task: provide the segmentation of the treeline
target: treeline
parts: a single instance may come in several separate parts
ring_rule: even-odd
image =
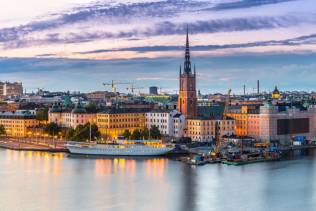
[[[78,125],[75,129],[71,128],[68,129],[65,136],[67,140],[79,141],[83,141],[90,140],[90,123],[88,123],[84,125]],[[95,141],[100,138],[101,135],[96,124],[91,124],[91,140],[94,141]]]
[[[80,141],[85,141],[90,139],[90,123],[86,123],[85,125],[78,125],[75,129],[71,128],[67,128],[66,130],[62,130],[62,129],[58,124],[54,123],[50,123],[45,126],[44,131],[50,135],[53,136],[58,135],[61,133],[67,140]],[[91,140],[96,141],[99,137],[100,139],[100,133],[96,124],[91,124]]]
[[[78,125],[75,129],[71,128],[61,128],[58,124],[54,123],[49,123],[44,127],[44,131],[48,134],[52,136],[56,136],[56,135],[65,137],[67,140],[80,141],[85,141],[90,139],[90,123],[88,123],[84,125]],[[123,134],[122,135],[125,139],[132,140],[142,140],[155,139],[159,139],[163,136],[162,135],[158,127],[153,125],[150,129],[146,128],[142,129],[144,130],[138,129],[131,132],[129,130],[125,130]],[[95,124],[91,124],[91,140],[95,141],[98,140],[101,136],[97,125]]]
[[[150,129],[146,128],[142,130],[135,130],[131,133],[129,130],[125,130],[123,134],[122,135],[125,139],[132,140],[140,140],[145,139],[143,140],[154,139],[160,139],[162,135],[158,127],[156,126],[152,126]]]

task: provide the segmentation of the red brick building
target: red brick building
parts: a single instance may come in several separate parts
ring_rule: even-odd
[[[191,119],[197,117],[197,106],[196,85],[196,74],[195,65],[194,68],[194,72],[192,73],[191,63],[190,58],[189,41],[188,30],[187,32],[186,43],[185,58],[183,71],[182,73],[181,66],[180,67],[180,72],[179,74],[180,78],[179,82],[180,88],[178,100],[178,109],[187,119]]]

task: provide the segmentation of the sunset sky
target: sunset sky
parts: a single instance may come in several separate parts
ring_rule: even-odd
[[[133,81],[140,86],[145,87],[156,85],[168,92],[175,92],[178,88],[178,75],[179,67],[183,62],[186,26],[189,25],[192,60],[196,64],[198,75],[198,88],[205,93],[226,92],[227,88],[232,88],[234,93],[241,93],[243,83],[248,87],[247,91],[252,92],[257,79],[261,79],[262,88],[267,91],[272,90],[275,84],[282,90],[316,90],[316,0],[310,0],[160,0],[133,0],[129,1],[117,0],[10,0],[1,3],[0,12],[0,80],[22,81],[27,91],[42,88],[53,90],[77,90],[82,91],[103,90],[102,83],[113,79]]]

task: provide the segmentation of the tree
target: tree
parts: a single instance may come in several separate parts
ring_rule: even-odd
[[[154,125],[150,128],[150,137],[156,139],[160,139],[161,137],[161,133],[158,127]]]
[[[127,128],[122,135],[125,139],[130,139],[131,138],[131,134],[129,130]]]
[[[142,130],[142,136],[144,140],[148,140],[149,138],[149,129],[148,128],[144,128],[146,129]]]
[[[47,121],[48,119],[48,113],[49,109],[47,108],[43,108],[39,109],[36,113],[36,119],[42,121]]]
[[[0,135],[3,136],[1,135],[6,135],[6,131],[4,126],[2,125],[0,125]]]
[[[99,130],[97,125],[96,124],[92,124],[91,127],[91,134],[92,140],[98,140],[96,139],[100,138],[101,134]],[[89,128],[90,123],[86,124],[88,125]]]
[[[68,140],[71,140],[73,138],[75,131],[73,128],[68,128],[66,132],[65,138]]]
[[[134,130],[131,136],[131,139],[134,140],[140,140],[142,136],[142,132],[140,130],[136,129],[137,130]]]
[[[59,127],[57,123],[52,122],[45,126],[44,131],[50,135],[57,135],[61,130],[61,128]]]
[[[90,102],[85,108],[87,112],[92,113],[96,113],[98,111],[98,107],[96,103]]]
[[[70,139],[76,141],[85,141],[90,139],[90,123],[88,123],[84,125],[79,125],[74,129],[68,131],[67,139]],[[91,140],[97,140],[100,136],[101,135],[96,124],[92,124],[91,127]]]

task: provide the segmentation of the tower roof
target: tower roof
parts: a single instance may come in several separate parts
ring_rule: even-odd
[[[184,73],[188,74],[192,73],[191,68],[190,53],[189,38],[189,30],[187,25],[186,43],[185,54],[184,69]]]
[[[275,88],[273,92],[273,94],[280,94],[279,90],[278,89],[276,85]]]

